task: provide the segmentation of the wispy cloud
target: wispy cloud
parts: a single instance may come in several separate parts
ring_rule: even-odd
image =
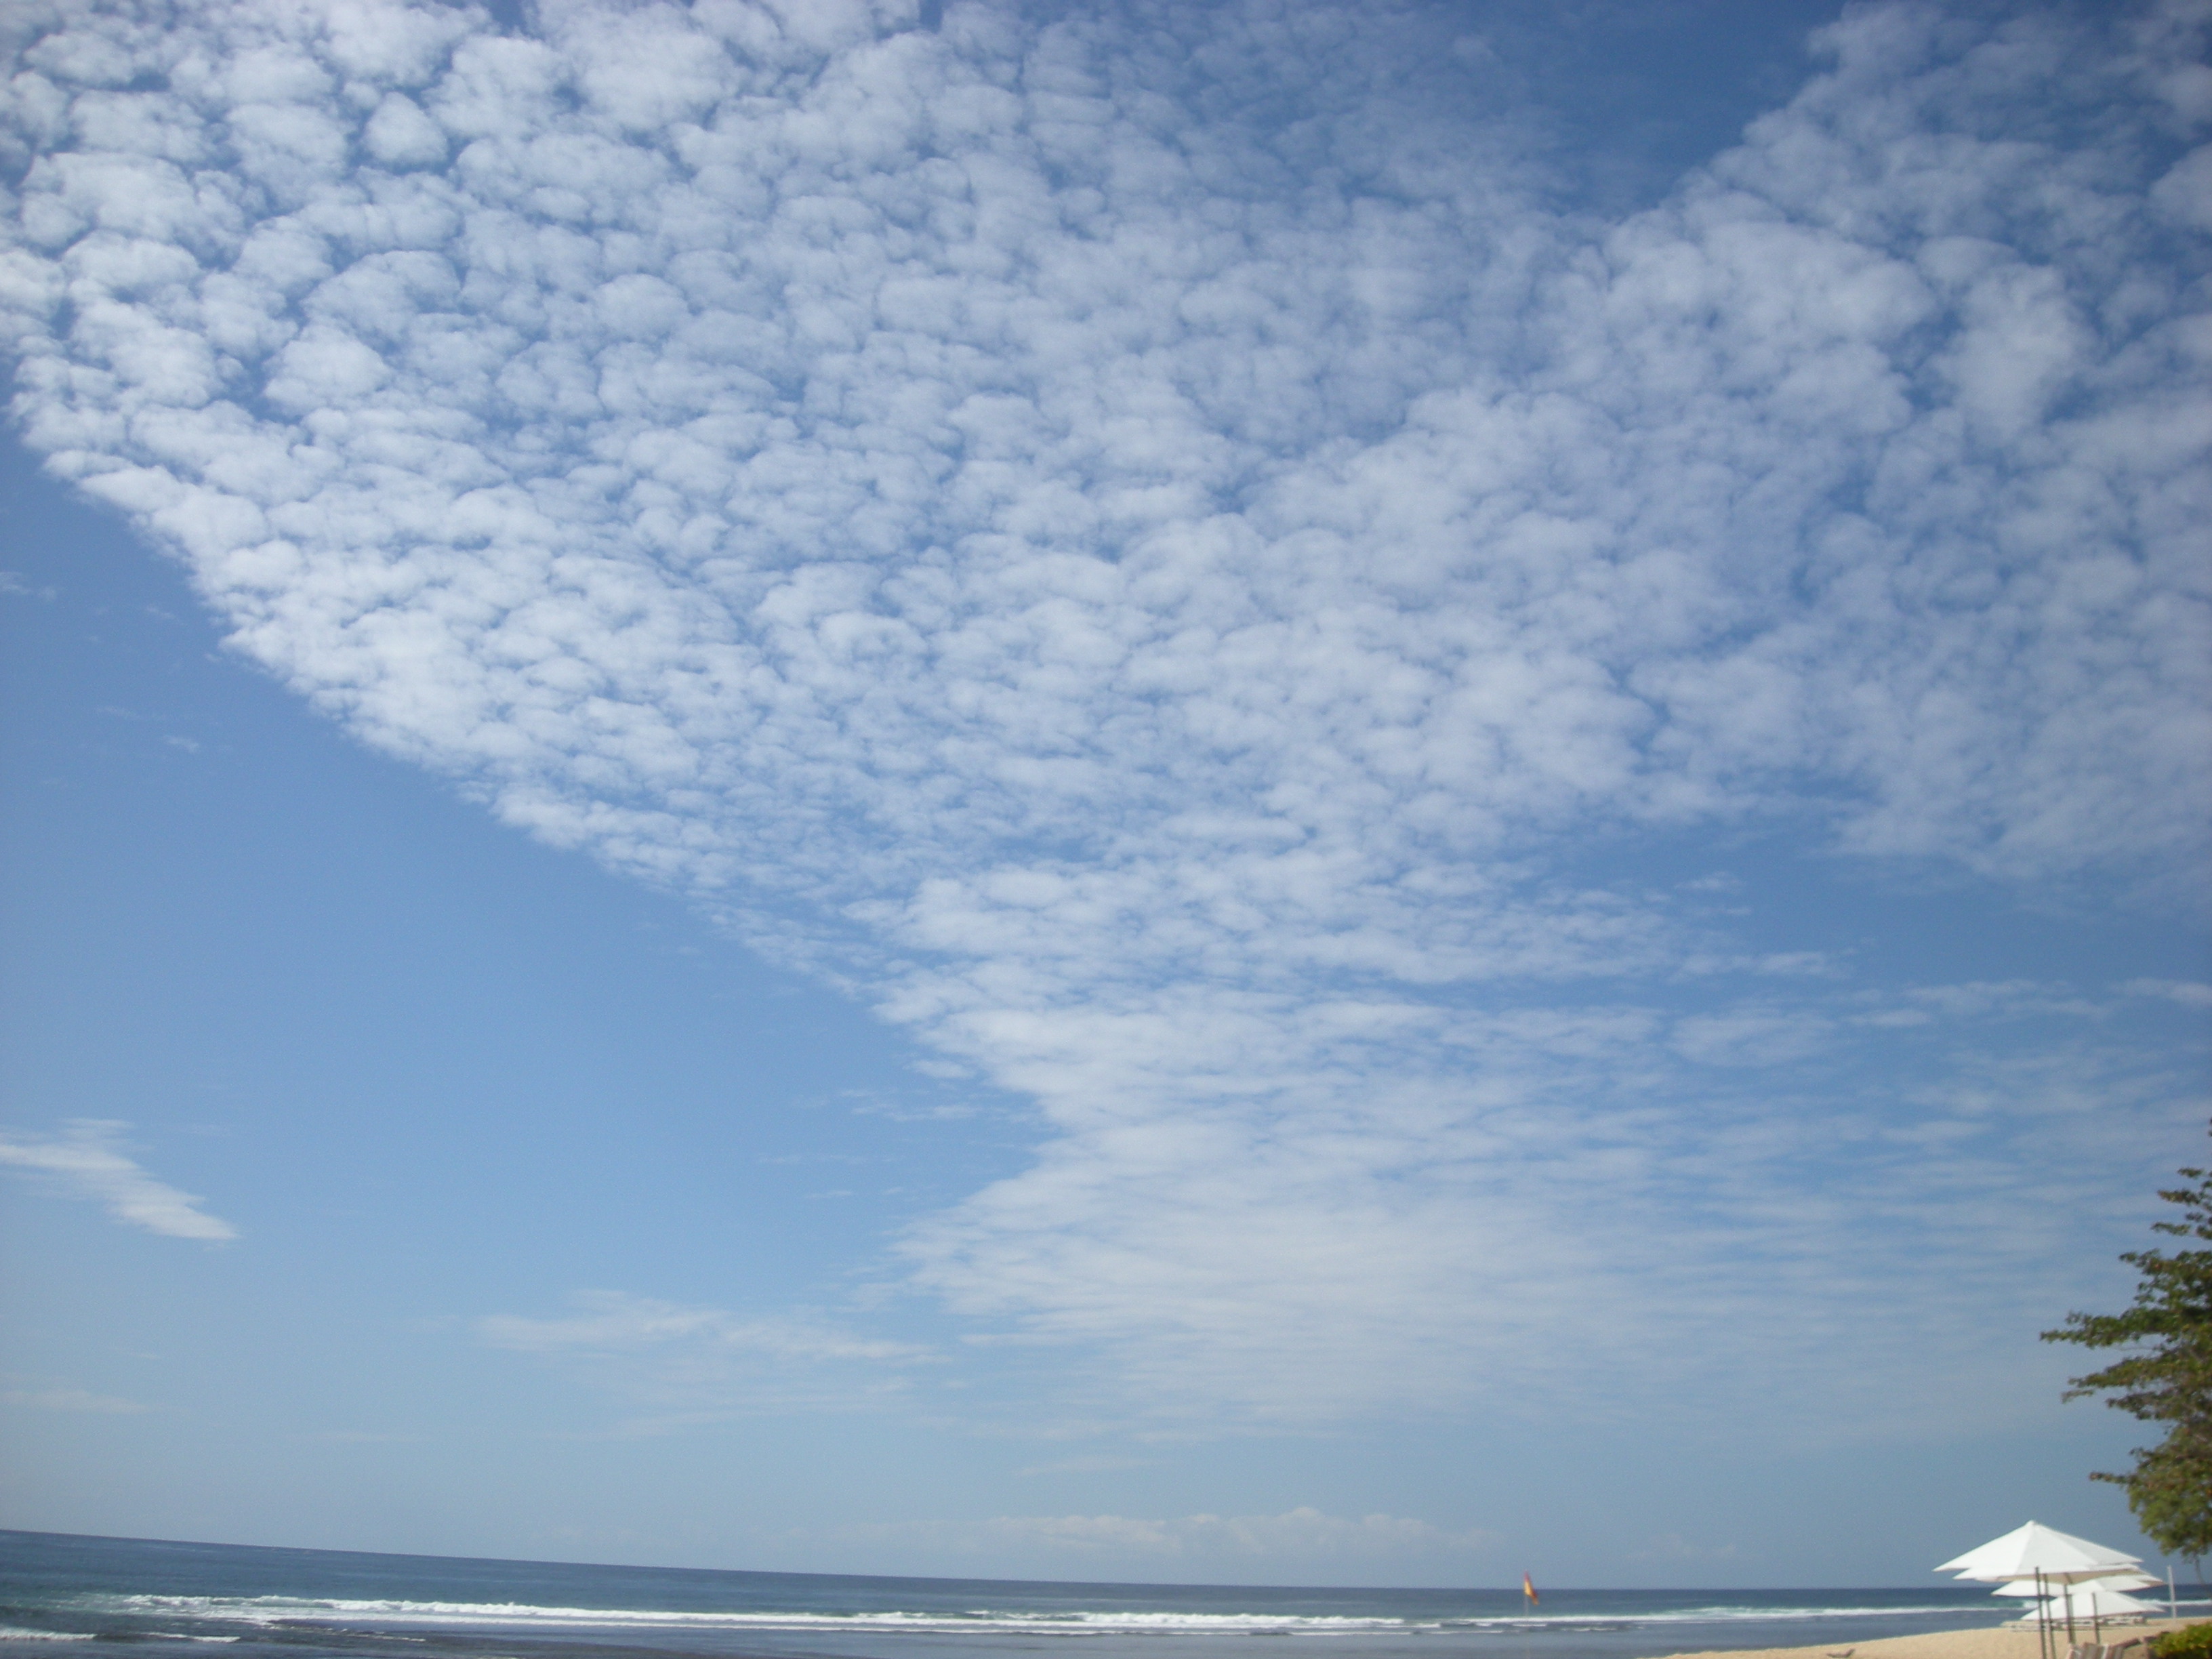
[[[37,1410],[110,1415],[141,1413],[149,1409],[142,1403],[122,1397],[100,1395],[78,1388],[57,1387],[43,1389],[0,1390],[0,1403]]]
[[[489,1316],[477,1321],[477,1334],[494,1345],[529,1351],[609,1353],[684,1344],[702,1344],[733,1351],[790,1358],[889,1360],[914,1358],[920,1351],[908,1345],[854,1336],[828,1324],[808,1324],[784,1319],[744,1320],[721,1310],[692,1308],[609,1291],[583,1291],[574,1298],[582,1311],[565,1318],[536,1319],[515,1316]]]
[[[2121,988],[2131,995],[2165,999],[2194,1009],[2212,1009],[2212,986],[2202,982],[2148,979],[2127,981]]]
[[[1060,1474],[1103,1473],[1156,1466],[1159,1460],[1109,1455],[1083,1455],[1054,1460],[1021,1468],[1016,1473],[1024,1477],[1039,1477]]]
[[[1703,1545],[1692,1542],[1678,1533],[1667,1533],[1657,1537],[1641,1548],[1630,1552],[1626,1559],[1631,1560],[1684,1564],[1726,1562],[1735,1559],[1739,1553],[1735,1544]]]
[[[101,1203],[117,1220],[168,1237],[221,1242],[237,1237],[236,1228],[198,1208],[204,1200],[154,1178],[122,1149],[121,1136],[129,1126],[112,1120],[78,1120],[64,1136],[0,1135],[0,1164],[44,1176],[58,1190]]]
[[[1483,1529],[1449,1532],[1420,1520],[1381,1514],[1354,1517],[1332,1516],[1307,1505],[1275,1515],[1224,1516],[1204,1514],[1162,1518],[1101,1515],[1002,1516],[975,1522],[923,1522],[849,1527],[839,1529],[836,1536],[880,1544],[920,1545],[957,1553],[1042,1549],[1071,1557],[1134,1557],[1164,1562],[1188,1557],[1217,1560],[1328,1562],[1376,1558],[1401,1559],[1414,1553],[1480,1553],[1502,1542],[1500,1534]]]
[[[498,1314],[475,1321],[476,1334],[491,1345],[570,1364],[603,1387],[651,1410],[627,1425],[629,1432],[659,1432],[772,1407],[839,1407],[878,1401],[904,1390],[910,1368],[932,1358],[923,1346],[860,1334],[823,1317],[745,1318],[723,1310],[685,1306],[613,1291],[592,1291],[575,1294],[576,1313],[549,1319]]]
[[[2079,1281],[2081,1238],[2045,1206],[2057,1188],[2127,1193],[2198,1109],[2177,1070],[2079,1032],[1968,1038],[1969,996],[1853,1000],[1811,949],[1753,950],[1674,895],[1589,870],[1657,836],[1771,833],[2010,884],[2081,879],[2184,891],[2204,859],[2208,672],[2198,582],[2207,489],[2202,289],[2173,237],[2201,204],[2200,108],[2171,73],[2202,44],[2191,8],[1985,21],[1917,3],[1858,7],[1820,38],[1823,70],[1655,207],[1610,223],[1556,205],[1530,134],[1470,56],[1433,52],[1419,8],[1188,4],[1041,21],[1018,8],[951,4],[936,28],[891,0],[779,21],[763,8],[542,6],[537,36],[488,33],[458,8],[242,3],[162,23],[82,6],[26,48],[10,131],[28,165],[4,294],[27,441],[189,562],[237,645],[370,742],[463,781],[510,823],[694,895],[763,951],[848,988],[967,1073],[1037,1103],[1036,1162],[919,1225],[902,1247],[913,1276],[985,1330],[1079,1347],[1089,1405],[1188,1420],[1301,1419],[1605,1391],[1665,1372],[1679,1396],[1756,1410],[1785,1374],[1834,1402],[1857,1384],[1818,1363],[1840,1327],[1865,1332],[1863,1410],[1937,1409],[1911,1377],[1995,1374],[1984,1333]],[[489,1340],[617,1368],[690,1412],[747,1366],[842,1364],[831,1339],[716,1313],[610,1302],[563,1320],[488,1323]],[[722,1369],[687,1394],[672,1353]]]

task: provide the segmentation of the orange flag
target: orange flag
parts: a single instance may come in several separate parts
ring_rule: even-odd
[[[1532,1605],[1540,1605],[1540,1599],[1530,1576],[1528,1572],[1524,1571],[1522,1583],[1523,1593],[1528,1603]]]

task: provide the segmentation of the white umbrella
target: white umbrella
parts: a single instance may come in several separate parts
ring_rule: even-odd
[[[2063,1623],[2070,1618],[2102,1620],[2118,1617],[2148,1616],[2158,1611],[2156,1607],[2097,1582],[2072,1584],[2063,1595],[2052,1595],[2023,1614],[2024,1618]]]
[[[1986,1581],[2033,1580],[2039,1574],[2046,1583],[2088,1581],[2139,1568],[2141,1559],[2032,1522],[1937,1567],[1936,1571],[1954,1572],[1964,1579]]]
[[[2163,1586],[2166,1581],[2131,1570],[2088,1581],[2080,1581],[2083,1589],[2093,1587],[2099,1589],[2116,1591],[2130,1591]],[[2028,1598],[2046,1595],[2047,1591],[2039,1591],[2033,1578],[2009,1581],[1991,1592],[1994,1596]]]
[[[2139,1568],[2141,1559],[2031,1522],[1936,1569],[1951,1571],[1967,1580],[2031,1581],[2039,1595],[2048,1596],[2052,1586],[2098,1580]],[[2042,1633],[2042,1645],[2050,1645],[2054,1613],[2064,1619],[2070,1637],[2074,1615],[2063,1598],[2043,1601],[2031,1616]]]

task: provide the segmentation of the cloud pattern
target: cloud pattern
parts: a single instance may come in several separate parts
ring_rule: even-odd
[[[2166,895],[2202,870],[2208,772],[2205,228],[2212,222],[2201,4],[1968,21],[1923,3],[1856,9],[1820,36],[1821,72],[1654,208],[1609,222],[1562,204],[1522,108],[1428,8],[1133,3],[1059,20],[998,6],[543,3],[526,33],[463,7],[226,2],[191,10],[50,5],[19,40],[7,129],[22,171],[0,286],[27,441],[186,562],[236,645],[370,743],[452,775],[511,823],[694,896],[777,958],[842,982],[974,1075],[1038,1103],[1038,1159],[909,1236],[907,1270],[966,1317],[1109,1355],[1101,1392],[1196,1419],[1309,1419],[1587,1382],[1625,1351],[1721,1391],[1753,1322],[1766,1375],[1813,1377],[1838,1324],[1889,1308],[1929,1248],[1958,1252],[1946,1285],[1917,1285],[1875,1346],[1989,1370],[1993,1319],[2033,1328],[2067,1237],[2019,1216],[2056,1178],[2122,1170],[2087,1103],[2169,1132],[2199,1108],[2070,988],[1846,990],[1817,954],[1750,952],[1699,896],[1589,874],[1589,858],[1672,835],[1809,835],[1849,854],[1936,861],[1996,883],[2116,882]],[[2037,1000],[2075,1008],[2031,1042],[1990,1038]],[[1918,1054],[1873,1103],[1856,1079]]]
[[[238,1237],[236,1228],[198,1207],[204,1200],[156,1179],[120,1148],[119,1139],[127,1125],[107,1120],[78,1120],[62,1136],[0,1135],[0,1164],[45,1177],[67,1194],[99,1201],[117,1221],[166,1237],[224,1243]]]
[[[554,1319],[496,1315],[475,1321],[476,1334],[490,1346],[539,1356],[571,1367],[589,1382],[641,1408],[621,1421],[620,1432],[630,1436],[661,1434],[766,1410],[848,1410],[881,1405],[907,1389],[911,1368],[933,1358],[921,1346],[861,1334],[818,1315],[741,1318],[721,1310],[687,1306],[611,1291],[583,1291],[574,1297],[575,1311]]]
[[[1423,1521],[1383,1514],[1340,1517],[1303,1505],[1277,1515],[1227,1516],[1200,1514],[1174,1517],[1127,1516],[1109,1514],[992,1517],[983,1521],[864,1523],[838,1528],[837,1540],[902,1547],[985,1559],[1001,1558],[1009,1548],[1080,1559],[1133,1556],[1148,1559],[1237,1561],[1401,1559],[1409,1554],[1431,1553],[1449,1559],[1490,1550],[1503,1540],[1487,1531],[1445,1532]]]

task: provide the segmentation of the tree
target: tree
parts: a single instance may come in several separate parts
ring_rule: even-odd
[[[2167,1553],[2199,1560],[2212,1551],[2212,1248],[2165,1251],[2152,1249],[2120,1256],[2141,1273],[2132,1307],[2117,1315],[2069,1314],[2062,1328],[2041,1333],[2044,1340],[2075,1342],[2091,1348],[2127,1347],[2132,1352],[2102,1370],[2071,1379],[2064,1399],[2107,1393],[2106,1404],[2143,1419],[2170,1425],[2160,1444],[2136,1450],[2134,1470],[2127,1474],[2097,1473],[2090,1478],[2122,1485],[2143,1533]],[[2201,1169],[2183,1169],[2178,1173],[2195,1185],[2160,1191],[2160,1197],[2182,1207],[2183,1219],[2154,1223],[2158,1233],[2212,1243],[2212,1175]]]

